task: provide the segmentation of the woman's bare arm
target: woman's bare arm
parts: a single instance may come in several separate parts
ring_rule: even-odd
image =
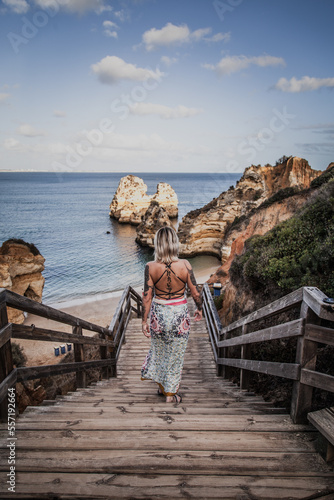
[[[202,295],[198,286],[196,280],[192,267],[188,261],[185,261],[185,264],[188,271],[187,284],[190,290],[192,296],[194,300],[197,307],[197,311],[201,314],[199,320],[202,316]]]

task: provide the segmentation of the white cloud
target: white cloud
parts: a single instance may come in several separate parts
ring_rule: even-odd
[[[130,112],[135,115],[142,115],[140,116],[149,115],[157,115],[164,119],[186,118],[192,116],[196,115],[204,111],[201,109],[191,108],[181,105],[179,105],[173,108],[163,105],[151,103],[145,103],[137,103],[130,107]]]
[[[253,57],[247,57],[242,55],[240,56],[227,56],[222,58],[216,65],[208,64],[204,64],[203,67],[215,71],[219,75],[229,75],[236,72],[240,71],[252,65],[263,67],[270,66],[275,66],[280,65],[285,66],[285,62],[283,58],[265,55],[261,56]]]
[[[204,28],[198,29],[193,32],[190,34],[190,38],[194,40],[194,41],[198,41],[204,38],[204,37],[212,32],[212,30],[209,26],[209,28]]]
[[[107,56],[98,62],[92,65],[91,68],[101,82],[107,84],[113,84],[121,80],[127,80],[143,82],[149,79],[159,80],[164,74],[157,69],[156,71],[144,68],[139,68],[135,65],[126,62],[122,59],[116,56]]]
[[[142,36],[142,41],[147,51],[151,51],[161,47],[167,47],[173,45],[178,45],[194,41],[197,42],[203,40],[213,42],[217,42],[226,38],[229,38],[229,34],[225,34],[220,33],[208,38],[206,36],[212,33],[212,28],[201,28],[191,32],[186,24],[178,26],[168,22],[163,28],[159,29],[153,28],[145,32]]]
[[[109,20],[107,20],[102,23],[102,24],[104,28],[105,28],[103,32],[105,36],[114,38],[118,38],[118,35],[116,31],[115,30],[119,28],[116,23],[113,22]]]
[[[32,125],[28,124],[23,124],[18,128],[17,132],[21,135],[25,136],[26,137],[33,137],[44,136],[45,134],[45,132],[35,129]]]
[[[117,24],[109,20],[107,20],[102,23],[103,27],[109,29],[113,28],[116,29],[118,28]]]
[[[9,99],[10,95],[9,93],[0,93],[0,103],[6,102]]]
[[[27,1],[25,0],[3,0],[3,4],[10,8],[11,11],[18,14],[22,14],[26,13],[29,9],[29,5]]]
[[[113,30],[114,31],[112,31],[108,29],[105,29],[107,30],[103,30],[105,31],[103,32],[105,36],[117,39],[118,37],[118,36],[117,32]]]
[[[296,93],[316,90],[323,87],[334,87],[334,78],[318,78],[305,76],[298,80],[294,77],[289,80],[282,78],[278,81],[274,87],[276,89],[285,92],[289,92]]]
[[[82,14],[88,11],[93,11],[98,14],[100,14],[106,11],[111,11],[113,7],[106,5],[105,0],[59,0],[55,3],[61,8],[68,12]],[[42,8],[48,8],[46,7],[54,8],[55,0],[34,0],[36,5]]]
[[[171,58],[167,56],[162,56],[160,60],[164,64],[168,67],[169,67],[173,64],[174,64],[179,60],[176,58]]]
[[[53,116],[57,117],[62,118],[67,116],[65,111],[57,110],[56,109],[53,113]]]
[[[227,42],[230,40],[231,36],[230,32],[226,33],[220,33],[222,32],[218,33],[209,38],[205,38],[206,41],[209,42],[216,42],[223,41]]]

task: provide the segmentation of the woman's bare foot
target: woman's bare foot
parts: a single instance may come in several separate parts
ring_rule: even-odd
[[[178,394],[176,394],[172,396],[167,396],[166,398],[166,402],[169,403],[173,403],[180,404],[182,401],[182,396]]]

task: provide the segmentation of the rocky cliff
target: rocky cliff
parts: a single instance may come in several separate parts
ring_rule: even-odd
[[[140,224],[141,220],[152,201],[156,202],[165,209],[168,217],[177,217],[178,213],[178,201],[176,193],[170,185],[166,183],[159,183],[155,194],[151,196],[147,195],[147,186],[141,178],[131,175],[122,178],[119,184],[111,204],[109,215],[117,220],[121,223],[130,223],[136,225]]]
[[[42,302],[42,294],[45,280],[41,273],[44,269],[44,259],[35,246],[27,243],[22,240],[17,240],[13,239],[4,242],[0,249],[0,287],[8,289],[17,293],[28,297],[39,302]],[[9,321],[15,323],[22,323],[24,320],[23,312],[8,308],[8,313]]]
[[[318,286],[326,293],[332,294],[334,290],[334,277],[331,273],[334,263],[329,263],[332,245],[330,241],[333,229],[333,198],[334,166],[332,163],[323,173],[312,181],[309,188],[296,192],[292,189],[286,189],[278,192],[246,216],[236,220],[228,229],[222,241],[222,252],[224,256],[222,265],[210,279],[208,283],[221,282],[224,296],[220,313],[222,323],[226,325],[237,319],[301,286]],[[256,235],[259,239],[250,239]],[[326,277],[321,281],[322,274]],[[241,258],[242,264],[238,263]]]
[[[162,227],[167,226],[172,226],[172,224],[166,210],[155,201],[151,201],[150,205],[142,218],[141,223],[137,226],[136,231],[137,231],[136,242],[143,246],[147,246],[154,249],[154,238],[156,231]]]
[[[223,242],[226,233],[230,225],[235,221],[236,217],[244,217],[276,193],[282,190],[291,188],[298,189],[308,188],[312,180],[319,176],[321,172],[312,169],[306,160],[296,157],[291,157],[274,166],[269,165],[263,166],[251,166],[247,168],[236,186],[223,193],[202,208],[188,213],[179,225],[178,234],[180,242],[180,255],[186,257],[202,254],[210,254],[226,260],[230,252],[230,247],[228,241]]]

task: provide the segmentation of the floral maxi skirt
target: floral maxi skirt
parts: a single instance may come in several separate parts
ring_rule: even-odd
[[[190,318],[186,298],[166,300],[153,299],[150,314],[150,323],[151,345],[141,370],[141,376],[142,380],[152,380],[159,384],[161,390],[165,396],[172,396],[178,392],[180,383],[185,353],[189,336],[190,326]]]

